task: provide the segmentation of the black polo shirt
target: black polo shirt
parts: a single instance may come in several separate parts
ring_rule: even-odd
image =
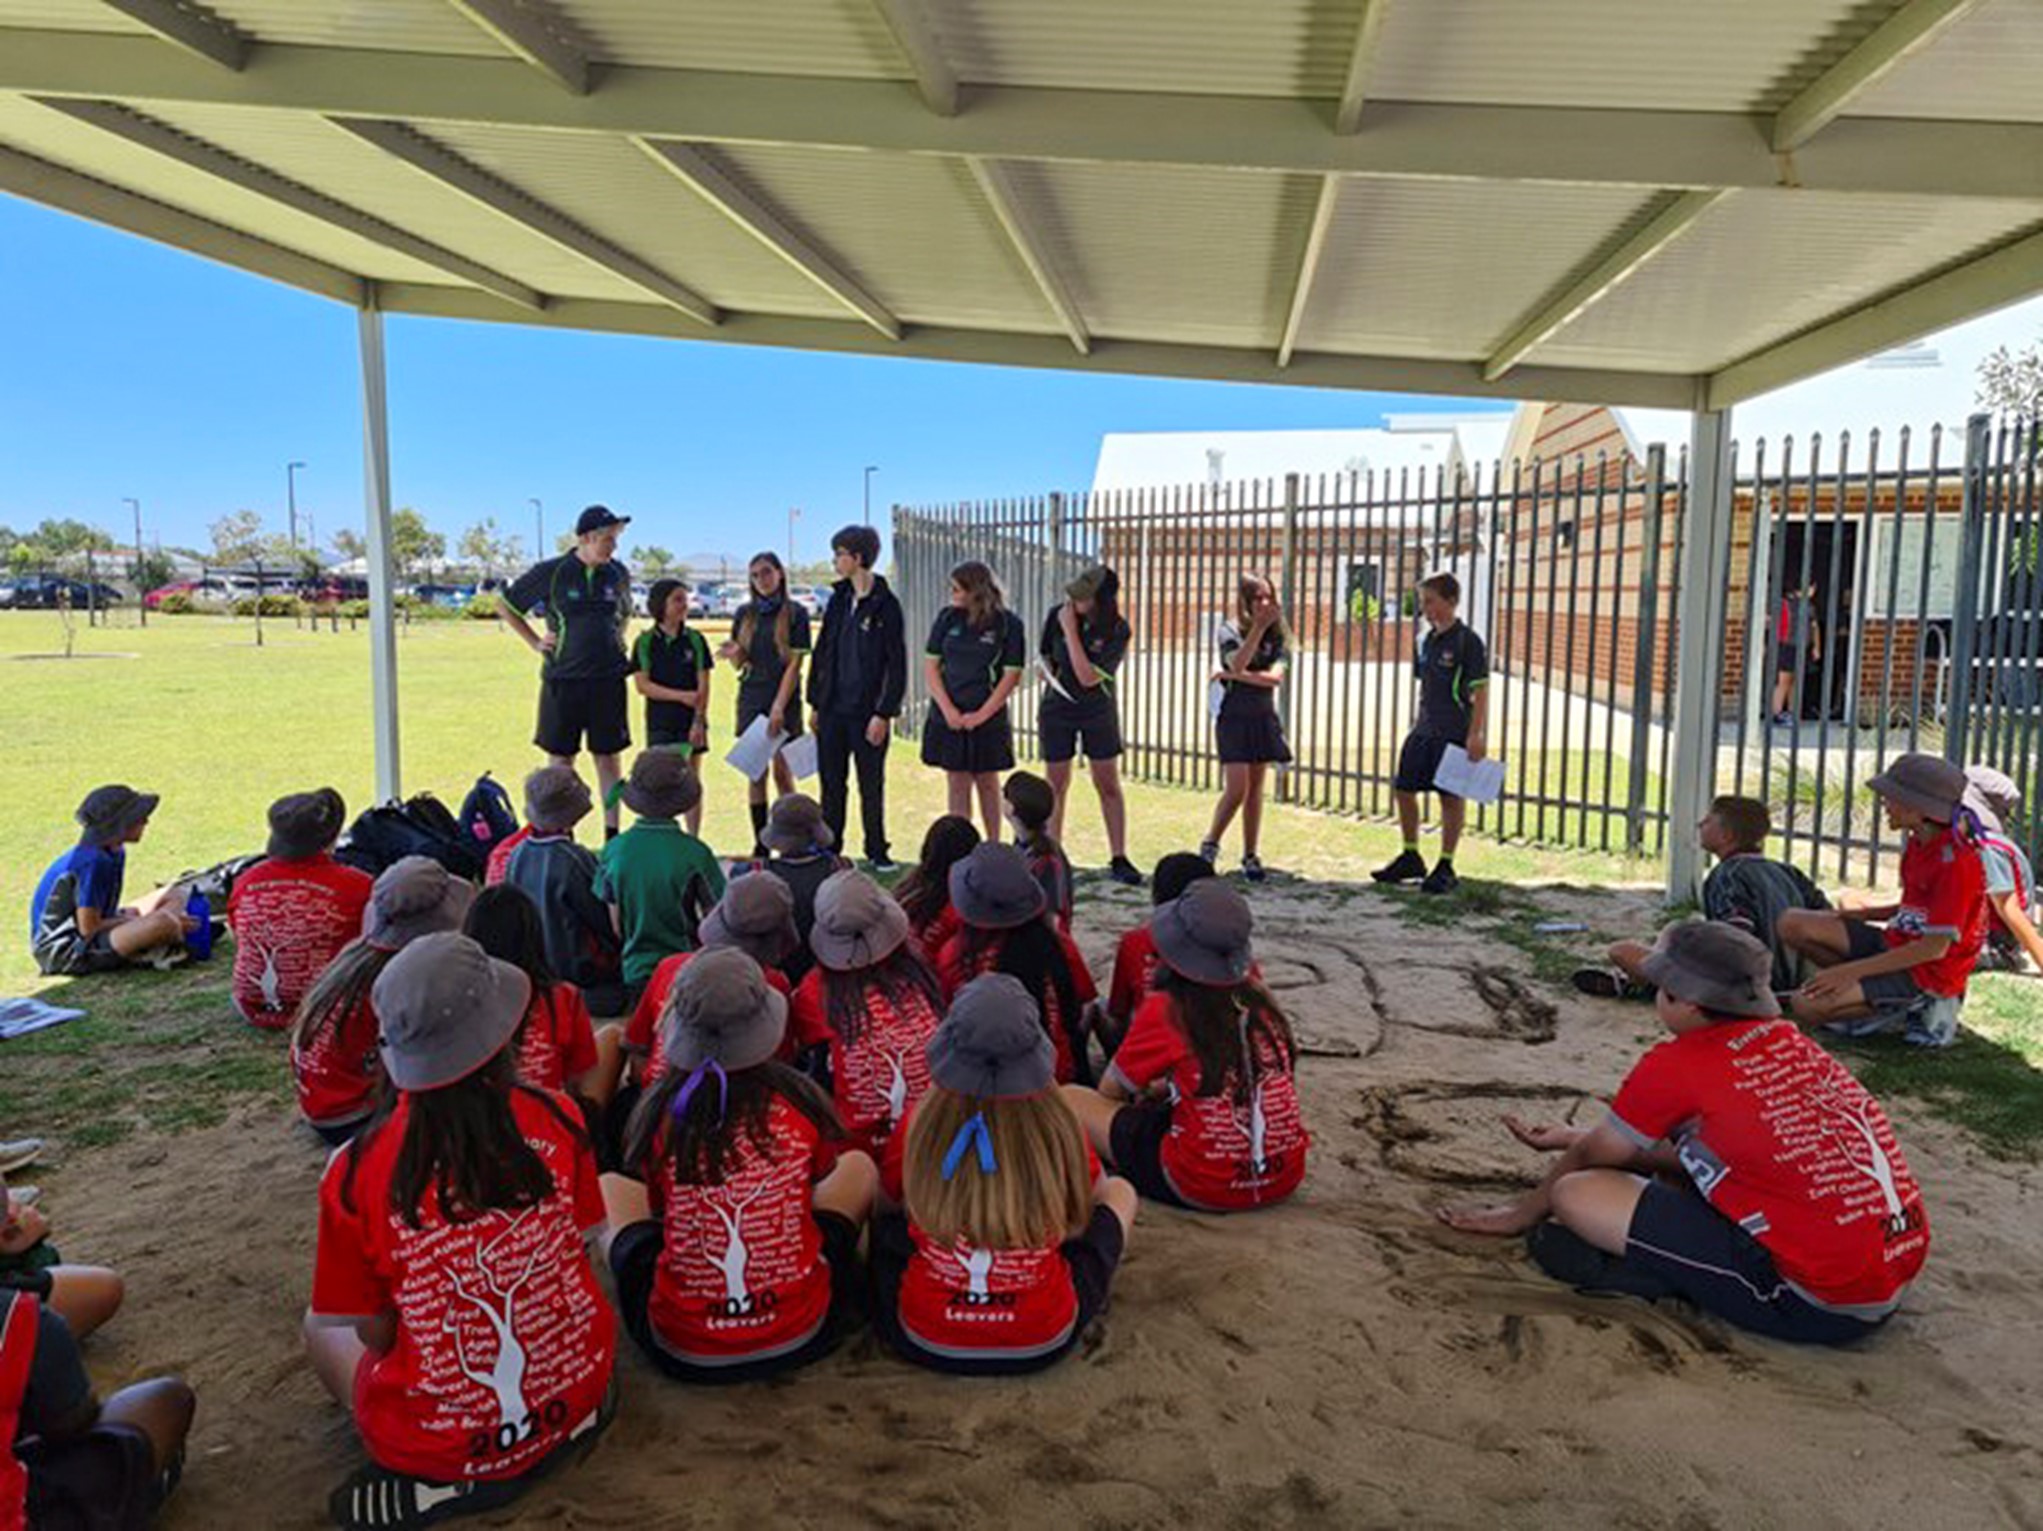
[[[622,638],[633,611],[629,570],[620,560],[592,566],[570,553],[535,564],[510,587],[504,597],[516,611],[543,618],[556,646],[542,661],[542,674],[548,680],[604,680],[624,677],[631,669]]]
[[[1465,743],[1476,689],[1488,680],[1487,651],[1482,639],[1459,620],[1444,631],[1427,630],[1420,644],[1414,667],[1420,688],[1420,707],[1415,732]]]
[[[971,712],[989,701],[995,686],[1005,671],[1021,669],[1026,661],[1025,633],[1019,617],[1004,609],[984,629],[974,629],[965,610],[947,605],[934,621],[925,650],[927,656],[938,660],[945,690],[960,712]]]
[[[1235,682],[1225,682],[1219,717],[1229,718],[1275,715],[1277,709],[1275,693],[1270,688]],[[1281,631],[1273,627],[1266,630],[1245,668],[1251,672],[1265,673],[1288,659],[1288,649]],[[1219,667],[1226,670],[1247,640],[1231,623],[1223,623],[1219,631]]]
[[[1087,615],[1079,615],[1078,622],[1081,644],[1091,664],[1100,677],[1099,692],[1107,695],[1113,691],[1116,674],[1124,658],[1131,639],[1131,628],[1126,619],[1118,614],[1111,629],[1102,634]],[[1077,680],[1060,620],[1063,605],[1051,607],[1042,632],[1039,653],[1051,666],[1058,681],[1076,699],[1082,699],[1086,693]]]
[[[733,622],[733,634],[741,631],[749,617],[753,625],[744,659],[744,669],[740,685],[740,700],[755,704],[761,710],[768,708],[776,695],[788,663],[794,658],[807,654],[812,646],[809,613],[799,605],[789,605],[783,596],[764,601],[756,597],[741,606]],[[787,611],[790,660],[783,660],[774,637],[782,610]]]
[[[657,626],[638,635],[630,660],[633,673],[643,672],[654,683],[679,690],[696,691],[702,676],[714,667],[707,640],[697,630],[685,626],[672,639]],[[694,724],[698,709],[689,705],[658,698],[646,699],[646,720],[649,742],[685,742]]]

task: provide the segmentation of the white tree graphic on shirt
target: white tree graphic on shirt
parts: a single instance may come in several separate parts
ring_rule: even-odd
[[[1268,1170],[1267,1138],[1268,1124],[1264,1104],[1265,1079],[1258,1076],[1255,1053],[1248,1035],[1246,1014],[1238,1012],[1240,1051],[1243,1072],[1249,1087],[1246,1104],[1230,1099],[1229,1108],[1237,1128],[1249,1144],[1248,1164],[1252,1173],[1259,1176]]]
[[[457,1365],[470,1381],[489,1390],[495,1396],[500,1425],[524,1421],[528,1411],[523,1393],[527,1354],[515,1331],[515,1297],[537,1270],[541,1249],[536,1243],[515,1275],[492,1268],[493,1256],[537,1208],[527,1207],[510,1219],[502,1232],[475,1248],[476,1271],[493,1302],[467,1285],[459,1274],[449,1273],[455,1294],[484,1317],[497,1337],[497,1352],[487,1370],[470,1364],[459,1316],[450,1307],[441,1324],[455,1339]]]
[[[892,1127],[902,1119],[906,1110],[908,1085],[903,1066],[903,1055],[898,1052],[888,1052],[886,1056],[890,1073],[885,1092],[887,1108],[887,1126]]]
[[[281,987],[281,978],[276,965],[276,947],[263,949],[263,964],[258,981],[264,1008],[272,1012],[280,1012],[284,1009]]]
[[[706,1203],[725,1228],[727,1235],[726,1248],[721,1256],[710,1254],[709,1259],[722,1272],[729,1302],[739,1311],[748,1311],[751,1299],[746,1278],[750,1252],[743,1236],[742,1222],[745,1211],[768,1187],[760,1186],[728,1211],[716,1202],[705,1198]]]
[[[970,1248],[960,1245],[956,1252],[966,1272],[968,1293],[975,1298],[986,1298],[990,1296],[989,1278],[994,1259],[994,1252],[986,1249]]]
[[[1873,1104],[1870,1097],[1849,1093],[1832,1080],[1811,1093],[1817,1106],[1824,1114],[1824,1127],[1852,1168],[1879,1186],[1889,1221],[1898,1225],[1905,1215],[1891,1161],[1881,1145],[1871,1119]]]

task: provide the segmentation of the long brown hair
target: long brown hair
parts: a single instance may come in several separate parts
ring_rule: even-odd
[[[1019,978],[1048,1024],[1052,995],[1056,997],[1060,1021],[1067,1029],[1075,1026],[1080,1009],[1075,979],[1067,952],[1046,915],[1012,928],[984,928],[966,924],[964,950],[965,972],[995,971]],[[991,948],[996,954],[990,968],[983,967],[984,955]]]
[[[1055,1088],[1024,1097],[975,1100],[933,1083],[913,1113],[904,1149],[903,1198],[912,1221],[932,1240],[947,1245],[963,1241],[975,1247],[996,1250],[1041,1249],[1082,1232],[1093,1211],[1092,1187],[1085,1139],[1074,1112]],[[983,1117],[996,1169],[986,1174],[974,1154],[964,1154],[947,1180],[942,1167],[954,1141],[976,1112]]]
[[[964,816],[946,814],[932,821],[923,838],[919,861],[894,889],[894,895],[910,916],[911,924],[919,931],[923,930],[949,906],[948,878],[951,867],[979,844],[982,837],[973,822]]]
[[[1172,1016],[1201,1067],[1196,1096],[1217,1097],[1232,1084],[1232,1094],[1237,1103],[1247,1105],[1253,1091],[1253,1064],[1273,1055],[1281,1072],[1291,1071],[1297,1047],[1289,1024],[1266,986],[1251,977],[1227,988],[1197,984],[1159,963],[1154,987],[1172,998]]]
[[[990,567],[982,561],[968,560],[957,565],[950,571],[950,581],[966,595],[965,610],[969,626],[975,631],[983,631],[997,622],[1005,609],[1000,588]]]
[[[1253,625],[1255,601],[1261,590],[1267,588],[1274,603],[1277,596],[1277,586],[1266,576],[1254,573],[1243,573],[1237,581],[1235,614],[1239,631],[1244,641]],[[1290,631],[1280,608],[1279,616],[1269,629],[1287,648],[1290,642]]]
[[[855,1045],[863,1035],[868,1017],[868,995],[876,995],[897,1010],[902,1001],[919,995],[939,1018],[945,1009],[940,983],[911,940],[904,943],[877,964],[851,971],[821,970],[827,1022],[844,1045]]]
[[[690,1073],[670,1065],[644,1093],[628,1121],[623,1163],[647,1178],[664,1128],[666,1153],[678,1182],[696,1185],[718,1185],[739,1165],[742,1139],[749,1139],[756,1154],[770,1155],[774,1146],[770,1120],[773,1100],[782,1098],[816,1126],[826,1140],[845,1136],[831,1100],[811,1081],[783,1063],[771,1061],[728,1074],[718,1089],[699,1087],[676,1116],[674,1104]]]
[[[394,953],[370,944],[365,938],[358,938],[342,948],[323,969],[301,1001],[293,1025],[293,1043],[301,1050],[309,1049],[324,1033],[338,1026],[355,1008],[368,1005],[373,984]]]
[[[780,574],[780,604],[776,611],[773,637],[775,649],[784,665],[792,658],[791,633],[791,598],[789,594],[785,569],[778,555],[769,550],[754,555],[748,562],[748,589],[751,597],[739,619],[732,641],[748,657],[757,622],[757,602],[764,598],[755,578],[751,574],[751,568],[761,563],[767,563]]]

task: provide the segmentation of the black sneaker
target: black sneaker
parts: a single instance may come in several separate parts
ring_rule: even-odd
[[[1245,854],[1242,861],[1242,874],[1248,882],[1260,883],[1266,880],[1268,874],[1258,856],[1254,854]]]
[[[1454,893],[1458,889],[1459,879],[1450,863],[1443,861],[1436,865],[1421,883],[1421,890],[1428,895],[1446,895]]]
[[[1570,982],[1574,989],[1581,993],[1595,997],[1612,999],[1619,998],[1623,991],[1623,979],[1619,974],[1608,968],[1597,966],[1578,968],[1571,975]]]
[[[1138,888],[1144,886],[1145,880],[1138,868],[1125,856],[1117,856],[1112,859],[1109,869],[1109,874],[1113,881],[1121,885]]]
[[[870,872],[877,876],[890,876],[900,871],[900,865],[888,855],[874,858],[868,858],[867,865]]]
[[[1372,880],[1382,884],[1394,884],[1420,881],[1427,876],[1427,867],[1422,858],[1416,851],[1405,850],[1389,864],[1371,873]]]
[[[1206,840],[1201,842],[1198,853],[1203,860],[1212,865],[1216,863],[1221,849],[1220,842],[1216,840]]]

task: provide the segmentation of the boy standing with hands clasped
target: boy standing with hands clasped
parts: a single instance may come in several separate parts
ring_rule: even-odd
[[[1401,854],[1371,876],[1379,883],[1419,882],[1428,894],[1448,894],[1458,886],[1453,860],[1465,821],[1465,800],[1435,788],[1435,777],[1449,744],[1462,747],[1471,761],[1481,761],[1486,753],[1488,663],[1485,641],[1459,619],[1460,584],[1454,574],[1441,572],[1422,581],[1418,606],[1427,626],[1414,663],[1420,693],[1418,720],[1401,749],[1394,785],[1403,842]],[[1429,873],[1419,850],[1420,793],[1435,791],[1440,798],[1441,856]]]

